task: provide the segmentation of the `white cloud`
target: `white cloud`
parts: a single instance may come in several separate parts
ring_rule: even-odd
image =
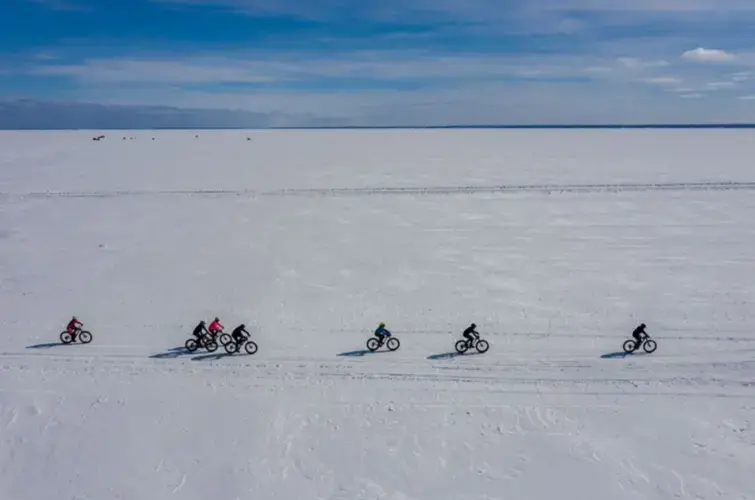
[[[705,85],[706,88],[712,90],[719,90],[728,89],[736,87],[736,83],[731,81],[717,81],[713,82],[710,82]]]
[[[686,60],[698,62],[712,62],[716,63],[725,62],[734,62],[737,58],[735,55],[719,49],[707,49],[700,47],[684,52],[681,57]]]
[[[518,78],[545,79],[592,76],[597,79],[605,77],[605,73],[584,70],[586,58],[567,56],[550,57],[479,55],[423,55],[418,53],[370,52],[366,51],[327,56],[308,56],[304,54],[276,54],[276,58],[265,54],[237,54],[220,57],[201,56],[172,60],[152,58],[136,59],[90,59],[78,64],[33,64],[28,72],[37,76],[70,78],[86,83],[216,84],[230,83],[251,84],[305,82],[328,79],[389,80],[411,80],[427,84],[455,80],[476,80]]]
[[[645,83],[653,85],[666,86],[675,86],[683,84],[682,80],[676,77],[664,76],[660,76],[658,77],[653,77],[643,78],[641,81]]]
[[[589,66],[584,70],[588,73],[599,74],[609,74],[613,72],[613,69],[607,66]]]
[[[680,98],[689,99],[699,99],[704,97],[704,95],[700,93],[685,93],[679,95]]]
[[[746,100],[751,101],[749,100],[755,101],[755,95],[747,95],[739,97],[740,100]]]
[[[731,76],[731,80],[735,82],[742,82],[750,80],[752,78],[753,74],[752,72],[737,72],[739,73],[735,73]]]
[[[665,67],[670,66],[668,62],[663,60],[647,61],[641,59],[630,57],[620,57],[616,60],[626,68],[635,71],[648,69]]]
[[[134,59],[90,60],[79,64],[63,65],[40,65],[32,67],[30,71],[34,75],[69,77],[85,82],[136,83],[205,83],[255,83],[268,82],[274,80],[269,74],[265,74],[262,68],[253,67],[240,63],[235,65],[222,61],[200,58],[196,64],[187,64],[181,61],[161,60],[144,60]]]

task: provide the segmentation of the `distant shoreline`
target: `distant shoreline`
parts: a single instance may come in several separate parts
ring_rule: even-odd
[[[278,130],[570,130],[577,129],[600,130],[633,129],[755,129],[755,123],[736,123],[734,124],[638,124],[630,125],[612,124],[590,125],[583,124],[563,125],[449,125],[427,126],[332,126],[310,127],[164,127],[145,128],[111,127],[71,128],[66,127],[46,128],[0,128],[0,131],[93,131],[98,130],[105,131],[109,130],[152,131],[226,130],[251,131]]]
[[[341,129],[345,130],[352,129],[358,130],[383,129],[403,129],[422,130],[427,129],[431,130],[436,129],[442,130],[447,129],[563,129],[709,129],[732,128],[755,128],[755,123],[749,123],[745,124],[690,124],[686,125],[676,124],[661,124],[652,125],[648,124],[630,125],[585,125],[581,124],[567,125],[457,125],[435,126],[419,126],[415,127],[407,126],[365,126],[361,127],[357,126],[349,127],[287,127],[269,128],[272,129],[289,129],[302,130],[311,129],[334,130]]]

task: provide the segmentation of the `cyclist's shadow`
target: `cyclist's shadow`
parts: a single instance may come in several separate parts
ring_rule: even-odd
[[[632,352],[617,351],[617,352],[608,353],[601,355],[601,359],[620,359],[629,357],[642,356],[648,355],[646,354],[648,353],[636,351]]]
[[[435,354],[427,357],[428,360],[446,360],[455,358],[459,357],[474,356],[482,354],[471,350],[464,353],[460,353],[456,351],[443,353],[439,354]]]
[[[219,360],[223,358],[232,356],[232,355],[224,352],[222,353],[212,353],[200,355],[193,357],[191,361],[210,361]]]
[[[75,345],[73,344],[65,344],[61,342],[54,342],[52,343],[45,343],[27,346],[27,349],[47,349],[55,347],[68,346]]]
[[[431,355],[427,357],[427,359],[432,360],[441,360],[452,359],[460,356],[462,355],[455,351],[453,352],[449,352]]]
[[[372,351],[367,349],[358,350],[340,353],[338,356],[349,357],[362,357],[368,355],[375,354],[379,354],[388,352],[390,351]]]
[[[172,348],[165,352],[151,355],[150,358],[157,359],[174,359],[180,357],[189,355],[193,353],[188,350],[183,346]]]

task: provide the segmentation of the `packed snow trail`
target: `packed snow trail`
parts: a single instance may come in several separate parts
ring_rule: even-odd
[[[2,356],[3,378],[14,383],[1,388],[5,498],[29,498],[45,494],[53,480],[61,497],[101,496],[117,490],[135,498],[140,492],[179,493],[182,498],[294,495],[307,492],[316,498],[361,498],[361,494],[387,498],[460,498],[517,495],[548,498],[554,485],[591,499],[598,492],[621,498],[665,498],[693,493],[703,497],[748,498],[753,444],[750,422],[754,401],[751,378],[753,363],[735,352],[715,371],[704,363],[673,363],[672,357],[615,360],[596,357],[575,362],[499,358],[496,362],[458,357],[445,362],[394,360],[380,354],[347,361],[335,357],[323,360],[194,356],[169,359],[59,353],[55,355]]]
[[[56,192],[56,191],[12,193],[0,192],[0,197],[15,198],[99,198],[161,196],[208,196],[212,197],[225,196],[268,197],[306,196],[329,197],[343,197],[406,195],[412,196],[423,195],[515,194],[530,193],[600,193],[611,192],[615,193],[660,191],[664,192],[693,191],[755,190],[755,182],[669,182],[665,183],[585,184],[502,185],[498,186],[429,186],[395,187],[339,188],[284,189],[267,191],[257,191],[249,189],[206,189],[184,190],[153,190]]]
[[[288,498],[425,500],[512,498],[649,499],[688,498],[753,499],[755,455],[752,423],[755,406],[755,255],[755,200],[747,189],[692,189],[547,192],[461,192],[424,197],[419,191],[429,186],[733,185],[752,183],[749,160],[755,151],[749,132],[405,132],[277,132],[257,132],[249,143],[238,133],[151,133],[157,141],[91,141],[91,133],[0,133],[0,328],[0,498],[12,500],[47,498]],[[228,329],[245,322],[261,350],[253,356],[185,351],[182,347],[196,322],[217,316]],[[472,321],[492,348],[483,355],[454,355],[454,343]],[[625,356],[620,347],[640,321],[659,345],[656,353]],[[402,342],[397,352],[366,353],[365,341],[381,320]],[[74,313],[95,336],[90,345],[61,346],[57,336]],[[167,192],[291,192],[292,196],[165,196]],[[361,196],[373,186],[409,188],[402,196]],[[122,196],[60,197],[54,193],[127,193]],[[343,196],[297,195],[306,192],[339,193],[337,186],[355,186]]]

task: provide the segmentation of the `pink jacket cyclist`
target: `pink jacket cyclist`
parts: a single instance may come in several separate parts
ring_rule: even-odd
[[[216,317],[212,323],[210,325],[208,329],[211,334],[216,334],[223,331],[224,327],[221,323],[220,324],[219,318]]]

